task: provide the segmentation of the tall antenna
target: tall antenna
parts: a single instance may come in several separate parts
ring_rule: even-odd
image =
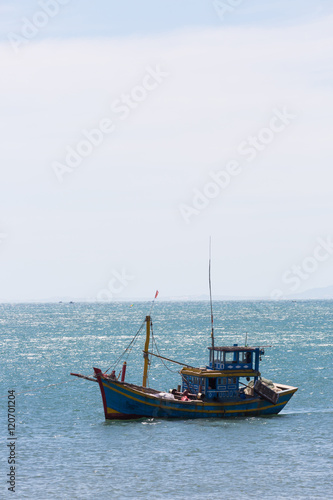
[[[210,299],[211,319],[211,332],[212,352],[212,367],[213,371],[215,369],[214,356],[214,323],[213,316],[212,297],[211,276],[211,238],[210,236],[209,245],[209,285]]]

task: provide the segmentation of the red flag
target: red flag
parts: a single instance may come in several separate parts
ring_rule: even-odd
[[[158,289],[155,294],[155,297],[154,298],[156,299],[159,293]]]

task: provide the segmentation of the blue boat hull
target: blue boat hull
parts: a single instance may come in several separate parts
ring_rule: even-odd
[[[144,389],[133,385],[112,380],[104,376],[99,369],[95,369],[101,391],[106,419],[121,419],[140,418],[144,417],[151,418],[177,418],[182,419],[243,417],[278,414],[288,402],[297,389],[296,387],[286,386],[284,390],[281,390],[277,404],[273,404],[259,397],[248,397],[244,400],[235,400],[212,402],[195,400],[189,401],[182,401],[175,399],[166,399],[150,393]]]

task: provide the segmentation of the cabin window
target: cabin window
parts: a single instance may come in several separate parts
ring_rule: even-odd
[[[248,352],[244,353],[244,362],[249,363],[249,364],[252,363],[252,354],[251,352]]]
[[[217,362],[221,361],[221,351],[214,351],[214,358],[215,362]]]
[[[209,390],[215,390],[216,388],[216,378],[209,378],[208,380]]]
[[[228,379],[228,383],[229,385],[234,384],[236,384],[236,377],[229,377]]]
[[[224,360],[227,364],[229,362],[231,363],[233,361],[234,357],[234,353],[232,352],[225,352],[224,355]]]
[[[227,385],[227,378],[225,377],[221,377],[223,378],[218,378],[217,381],[217,385],[222,388],[222,387]]]
[[[240,363],[244,363],[251,364],[252,360],[252,353],[250,352],[240,352],[239,355],[239,361]]]

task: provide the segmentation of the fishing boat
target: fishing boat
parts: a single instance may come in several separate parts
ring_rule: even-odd
[[[209,354],[208,364],[203,367],[195,367],[151,352],[152,316],[147,315],[134,339],[145,325],[146,335],[143,356],[144,363],[142,385],[136,385],[125,381],[126,369],[126,361],[123,365],[118,377],[113,369],[110,374],[95,367],[93,378],[78,374],[71,374],[99,383],[106,420],[117,420],[147,418],[176,418],[180,419],[246,417],[278,414],[288,402],[296,391],[297,387],[272,382],[261,377],[260,362],[266,346],[241,346],[237,345],[217,347],[214,343],[213,311],[211,301],[211,344],[208,348]],[[167,392],[148,387],[148,371],[151,355],[182,366],[180,370],[181,383]],[[132,347],[132,340],[125,352]]]

